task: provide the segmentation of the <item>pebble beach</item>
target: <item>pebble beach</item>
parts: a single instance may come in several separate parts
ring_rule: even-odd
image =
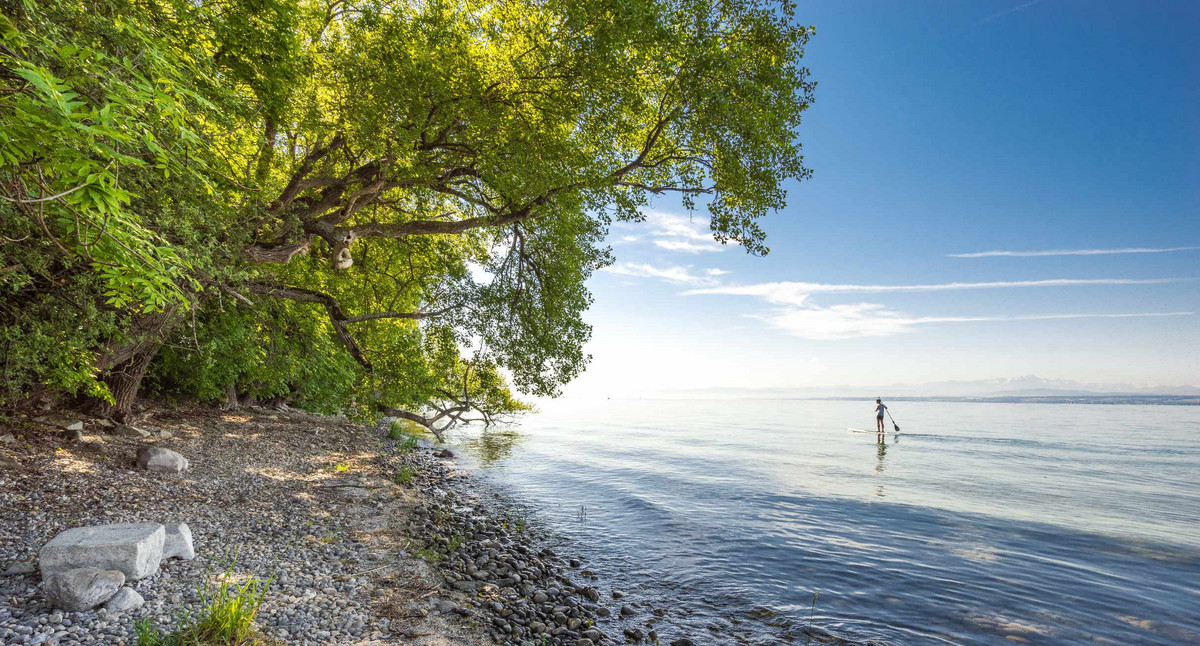
[[[662,636],[655,609],[622,605],[620,592],[604,586],[599,575],[578,560],[553,552],[515,507],[476,486],[467,470],[458,468],[453,453],[424,441],[403,443],[389,437],[385,427],[368,428],[339,419],[271,409],[227,412],[200,409],[159,413],[138,427],[143,433],[126,437],[85,418],[83,432],[64,432],[31,422],[0,430],[5,461],[0,476],[0,644],[138,644],[135,627],[141,621],[167,632],[184,620],[220,582],[267,581],[266,595],[257,619],[260,634],[276,643],[303,646],[323,644],[566,644],[578,646],[631,642],[691,644],[685,635]],[[81,612],[63,612],[47,600],[37,568],[37,551],[58,533],[73,527],[131,523],[185,523],[191,528],[196,556],[193,560],[166,559],[152,575],[130,583],[145,604],[117,614],[102,607]],[[146,445],[167,448],[186,456],[191,467],[180,474],[135,469],[134,455]]]

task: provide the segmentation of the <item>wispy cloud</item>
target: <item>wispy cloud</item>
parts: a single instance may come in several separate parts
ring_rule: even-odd
[[[783,308],[753,316],[791,335],[814,340],[831,340],[866,337],[886,337],[908,332],[919,325],[936,324],[1087,319],[1189,316],[1194,312],[1075,313],[1011,316],[941,317],[915,317],[902,314],[879,304],[859,303],[821,307],[813,305]]]
[[[681,285],[714,285],[717,277],[727,274],[727,271],[719,269],[707,269],[695,271],[690,267],[678,266],[659,267],[643,263],[616,263],[601,270],[617,275],[644,278],[654,278]]]
[[[1151,285],[1193,280],[1189,278],[1165,278],[1143,279],[1113,278],[1087,279],[1064,278],[1018,281],[956,282],[904,285],[840,284],[786,281],[740,285],[723,283],[721,277],[729,272],[717,268],[701,269],[681,265],[659,266],[643,263],[617,263],[603,270],[621,276],[655,279],[687,287],[682,295],[733,295],[754,297],[774,307],[762,312],[748,315],[788,334],[814,340],[829,340],[868,337],[886,337],[908,332],[922,325],[1058,320],[1069,319],[1111,319],[1188,316],[1194,313],[1185,311],[1100,313],[1096,312],[1075,312],[1044,314],[988,316],[912,316],[881,304],[868,302],[826,305],[813,302],[813,294],[834,294],[930,292],[1011,288],[1035,288],[1116,285]]]
[[[637,227],[638,235],[622,235],[616,239],[616,243],[628,243],[646,241],[661,249],[672,252],[694,254],[723,251],[726,247],[714,240],[706,219],[698,219],[658,210],[649,210],[644,213],[646,222],[634,225],[619,225],[623,226]]]
[[[1059,250],[1022,251],[998,250],[968,253],[948,254],[948,257],[959,258],[1010,257],[1082,256],[1128,254],[1148,254],[1200,250],[1200,246],[1185,246],[1181,247],[1153,248],[1136,247],[1109,249],[1081,249]]]
[[[816,293],[874,293],[951,291],[1008,288],[1085,286],[1096,285],[1139,285],[1177,282],[1182,279],[1169,278],[1157,279],[1064,279],[1066,278],[1022,281],[956,282],[933,284],[897,285],[829,284],[786,281],[745,285],[718,285],[690,290],[684,294],[690,295],[705,294],[758,296],[771,303],[799,305],[805,303],[810,295]]]
[[[697,253],[717,251],[721,251],[723,249],[714,243],[711,239],[706,242],[696,242],[689,240],[682,240],[676,239],[664,238],[654,240],[655,246],[670,251],[689,253]]]
[[[1030,0],[1024,3],[990,15],[976,23],[977,26],[988,23],[1002,17],[1022,10],[1042,2],[1044,0]]]
[[[909,285],[830,284],[797,282],[778,282],[743,285],[713,284],[684,291],[684,295],[734,295],[751,296],[778,307],[753,316],[789,334],[815,340],[890,336],[912,330],[916,325],[1012,321],[1029,321],[1086,318],[1118,318],[1184,316],[1192,312],[1157,312],[1101,313],[1085,312],[1003,316],[918,317],[899,312],[879,303],[859,303],[824,305],[813,302],[813,294],[924,292],[1010,288],[1059,287],[1105,285],[1139,285],[1168,283],[1187,279],[1133,279],[1109,278],[1105,279],[1052,279],[1021,281],[963,282]]]

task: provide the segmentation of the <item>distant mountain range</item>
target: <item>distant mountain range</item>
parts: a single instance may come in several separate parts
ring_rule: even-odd
[[[667,395],[690,397],[694,396],[744,398],[874,397],[969,398],[1041,398],[1150,396],[1200,397],[1200,387],[1189,385],[1170,386],[1162,385],[1142,386],[1119,383],[1087,383],[1071,380],[1047,379],[1031,375],[1014,378],[999,378],[965,381],[952,381],[866,386],[843,385],[827,387],[739,388],[719,387],[670,391]]]

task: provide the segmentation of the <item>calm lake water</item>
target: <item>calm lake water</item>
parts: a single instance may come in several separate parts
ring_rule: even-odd
[[[849,433],[846,427],[873,428],[873,401],[740,400],[736,401],[610,400],[552,402],[512,431],[463,431],[456,440],[479,458],[491,482],[528,507],[531,521],[562,537],[565,553],[580,556],[608,585],[669,612],[659,625],[664,637],[690,636],[699,644],[803,644],[809,620],[815,629],[847,639],[893,644],[1200,644],[1200,409],[1192,407],[896,402],[892,411],[904,433],[879,447],[874,434]]]

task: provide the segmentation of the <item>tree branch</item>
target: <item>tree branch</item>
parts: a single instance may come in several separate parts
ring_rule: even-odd
[[[347,324],[387,318],[419,320],[438,316],[463,306],[459,305],[450,306],[433,311],[399,312],[384,312],[368,314],[351,317],[346,315],[340,304],[333,296],[318,291],[295,287],[275,286],[258,283],[251,283],[248,289],[251,293],[301,302],[320,304],[325,308],[339,338],[356,361],[370,372],[373,367],[348,329]]]
[[[327,294],[302,288],[273,286],[260,284],[251,284],[248,289],[253,293],[274,297],[284,298],[298,302],[316,303],[324,306],[339,338],[353,358],[368,372],[372,371],[373,367],[349,331],[346,324],[347,317],[336,299]]]

